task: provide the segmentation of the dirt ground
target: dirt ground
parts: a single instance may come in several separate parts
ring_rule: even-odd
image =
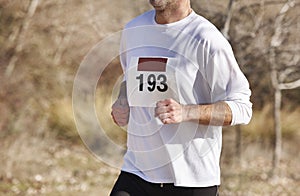
[[[20,135],[7,138],[1,142],[0,154],[1,156],[0,183],[0,195],[48,195],[46,196],[69,195],[99,195],[104,196],[108,195],[111,188],[119,173],[118,169],[112,168],[99,161],[80,143],[75,145],[64,141],[47,138],[41,139],[30,136],[25,133]],[[222,184],[220,188],[220,195],[225,196],[237,195],[244,196],[266,195],[275,196],[283,195],[292,196],[300,194],[300,172],[299,164],[300,158],[298,153],[299,145],[296,137],[292,140],[284,140],[282,161],[279,173],[276,177],[271,177],[271,166],[272,154],[270,148],[263,148],[264,144],[258,142],[247,144],[246,140],[243,140],[241,157],[240,161],[235,154],[235,143],[232,131],[224,132],[223,143],[223,149],[221,161],[222,173]]]

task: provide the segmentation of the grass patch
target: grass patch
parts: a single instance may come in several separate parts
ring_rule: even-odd
[[[248,137],[246,138],[253,141],[272,140],[274,137],[274,129],[273,110],[272,105],[268,104],[260,110],[254,110],[253,115],[251,122],[247,126],[243,126],[243,131],[244,137]],[[299,118],[300,120],[300,107],[291,109],[289,108],[285,108],[281,110],[281,118],[282,134],[284,138],[293,138],[299,136],[300,123]]]
[[[72,107],[72,101],[69,99],[64,98],[55,102],[54,102],[50,108],[50,112],[49,125],[50,128],[58,139],[70,140],[68,141],[73,142],[79,143],[80,139],[75,125]]]

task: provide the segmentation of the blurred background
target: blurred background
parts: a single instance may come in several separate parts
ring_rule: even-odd
[[[109,166],[92,155],[81,140],[75,126],[72,108],[72,98],[73,82],[78,68],[84,57],[93,46],[113,33],[121,30],[129,20],[151,8],[146,0],[125,0],[119,1],[101,0],[0,0],[0,195],[108,195],[119,172],[118,169]],[[300,124],[300,34],[300,0],[192,0],[192,8],[199,14],[207,18],[219,28],[231,43],[240,66],[249,80],[253,94],[251,98],[254,111],[253,118],[250,124],[246,126],[225,127],[224,132],[221,164],[222,170],[222,184],[219,195],[300,195],[300,158],[299,154]],[[122,73],[117,57],[106,68],[99,79],[95,102],[99,119],[107,134],[111,139],[122,146],[126,145],[126,132],[113,124],[110,113],[112,91]]]

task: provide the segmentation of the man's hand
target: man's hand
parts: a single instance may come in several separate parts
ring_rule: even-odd
[[[185,106],[184,106],[172,99],[167,99],[165,100],[164,100],[157,102],[155,110],[155,116],[159,118],[164,124],[168,124],[179,123],[185,121],[187,117],[187,114]]]
[[[111,114],[114,121],[117,125],[122,126],[126,126],[128,124],[129,114],[130,109],[128,103],[127,98],[123,97],[119,97],[112,106],[112,110]]]

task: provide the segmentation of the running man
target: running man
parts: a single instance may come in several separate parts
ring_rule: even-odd
[[[249,123],[252,115],[251,93],[248,81],[239,68],[230,45],[216,27],[207,20],[193,11],[190,5],[190,0],[149,0],[154,9],[135,18],[127,24],[122,35],[120,57],[125,77],[121,87],[119,96],[112,107],[112,116],[116,124],[120,126],[127,126],[127,151],[124,157],[124,165],[111,193],[112,196],[157,196],[161,195],[204,196],[217,195],[220,182],[220,168],[219,164],[222,144],[222,126],[245,124]]]

